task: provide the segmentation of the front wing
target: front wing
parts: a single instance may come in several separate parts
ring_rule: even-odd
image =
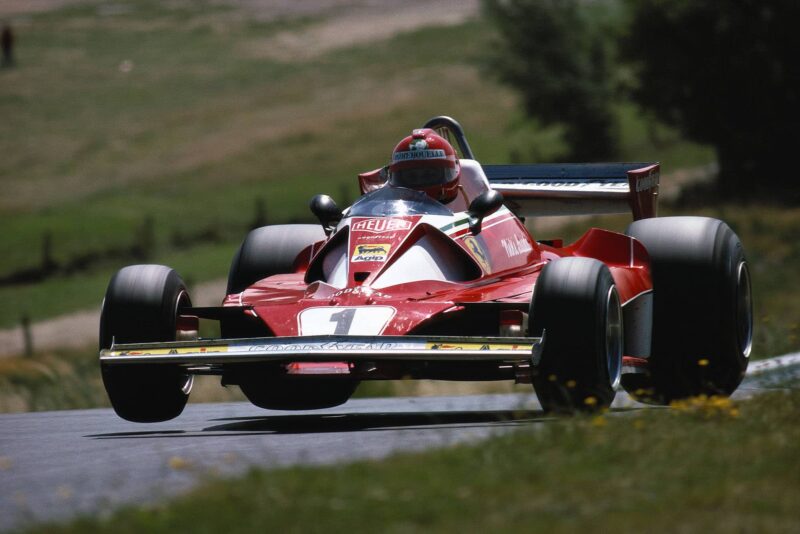
[[[99,352],[102,365],[145,365],[162,364],[186,367],[189,372],[209,372],[228,364],[344,361],[355,362],[404,361],[439,361],[472,363],[483,362],[538,364],[543,346],[543,337],[536,338],[425,336],[329,336],[278,337],[223,340],[209,340],[132,344],[116,344]]]

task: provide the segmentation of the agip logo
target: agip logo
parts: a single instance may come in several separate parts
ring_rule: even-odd
[[[355,248],[351,261],[354,262],[385,262],[388,256],[391,246],[390,244],[358,244]]]

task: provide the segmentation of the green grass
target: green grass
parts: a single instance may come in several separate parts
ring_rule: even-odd
[[[491,30],[484,22],[468,22],[456,27],[423,29],[371,44],[334,51],[306,61],[287,62],[255,56],[250,48],[280,30],[305,27],[312,19],[258,23],[229,7],[196,2],[191,9],[154,2],[136,2],[130,12],[102,18],[93,4],[33,15],[21,31],[18,68],[0,73],[0,154],[0,174],[5,190],[0,202],[0,275],[40,264],[42,237],[51,234],[54,260],[64,262],[77,255],[128,245],[146,217],[154,220],[159,256],[175,233],[217,226],[232,244],[252,217],[254,198],[264,198],[272,221],[307,215],[306,202],[311,195],[323,191],[340,197],[343,187],[351,198],[356,194],[355,174],[384,164],[395,141],[432,115],[449,114],[462,120],[478,158],[486,162],[557,159],[563,149],[558,128],[542,129],[520,118],[514,95],[482,70]],[[684,142],[662,127],[649,127],[635,108],[620,107],[627,157],[665,159],[658,154],[681,154],[680,166],[708,162],[709,150]],[[421,48],[436,50],[436,54],[397,53]],[[119,71],[124,61],[131,61],[131,72]]]
[[[0,327],[10,327],[18,324],[23,316],[27,316],[33,321],[39,321],[80,309],[99,308],[109,281],[115,271],[130,262],[108,262],[101,268],[80,275],[56,277],[41,283],[0,287],[0,301],[15,304],[0,307]],[[179,272],[190,287],[202,281],[226,277],[229,266],[239,241],[232,241],[216,244],[207,244],[183,250],[165,250],[152,261],[172,266]],[[225,295],[219,295],[220,302]]]
[[[91,408],[109,406],[108,400],[103,387],[96,356],[90,350],[73,352],[61,351],[53,354],[39,355],[35,358],[0,358],[0,412],[12,412]]]
[[[769,393],[736,405],[723,401],[700,401],[671,410],[648,410],[630,413],[625,416],[547,420],[536,430],[524,430],[476,444],[420,454],[400,454],[385,460],[321,467],[298,467],[269,471],[255,470],[236,480],[211,480],[186,496],[148,508],[127,507],[104,518],[84,518],[64,526],[46,525],[30,532],[280,532],[744,532],[796,532],[800,527],[800,457],[797,444],[800,440],[800,391]]]
[[[0,413],[21,412],[111,407],[100,376],[96,348],[92,346],[82,350],[63,350],[37,354],[33,357],[0,358]],[[191,397],[193,402],[222,402],[247,400],[237,387],[225,388],[220,386],[219,377],[203,376],[195,378]]]
[[[11,82],[0,90],[0,109],[8,119],[0,124],[0,152],[14,155],[0,162],[6,193],[0,203],[1,273],[38,263],[39,256],[29,248],[46,232],[52,232],[55,259],[125,242],[146,216],[153,216],[160,239],[177,229],[218,224],[235,227],[244,223],[255,196],[263,196],[276,219],[305,214],[308,197],[322,189],[337,193],[345,183],[355,193],[355,174],[384,164],[395,141],[409,129],[433,115],[445,112],[464,117],[471,108],[485,109],[485,117],[467,123],[481,129],[492,115],[499,120],[484,135],[497,138],[511,108],[509,94],[494,84],[482,84],[470,60],[480,50],[480,25],[472,23],[441,30],[422,30],[370,46],[341,51],[305,62],[289,63],[251,57],[241,49],[251,41],[268,37],[284,25],[258,25],[245,21],[227,20],[233,37],[182,23],[172,9],[145,2],[130,14],[105,19],[89,18],[84,7],[33,17],[16,70],[3,74]],[[395,53],[421,41],[440,50],[428,59]],[[190,21],[212,19],[217,10],[202,6],[186,15]],[[117,67],[126,59],[133,63],[133,71],[123,74]],[[63,61],[70,50],[75,52],[75,61]]]

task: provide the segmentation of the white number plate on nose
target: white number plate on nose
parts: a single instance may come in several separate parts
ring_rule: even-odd
[[[302,311],[298,317],[300,335],[306,336],[315,335],[380,335],[396,312],[395,308],[386,306],[362,306],[360,307],[322,307],[308,308]]]

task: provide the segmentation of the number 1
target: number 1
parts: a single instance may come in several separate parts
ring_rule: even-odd
[[[346,309],[332,314],[330,318],[330,322],[334,322],[336,326],[334,333],[336,335],[344,335],[348,334],[356,312],[356,309]]]

